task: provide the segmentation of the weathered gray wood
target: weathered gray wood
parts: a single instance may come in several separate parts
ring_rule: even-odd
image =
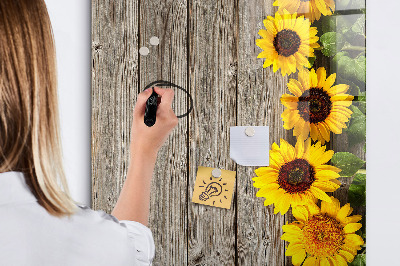
[[[188,136],[187,132],[188,118],[179,119],[179,123],[159,153],[152,183],[152,189],[149,226],[152,230],[156,247],[156,256],[154,260],[154,265],[187,265],[187,180],[188,176],[187,169],[188,162],[187,157],[187,146]],[[153,0],[140,2],[140,46],[147,46],[151,53],[147,56],[140,56],[140,87],[142,88],[151,82],[161,79],[175,83],[187,88],[187,4],[186,0]],[[177,115],[185,113],[187,109],[187,95],[183,92],[176,89],[173,107]],[[156,46],[149,45],[149,41],[152,36],[160,38],[160,44]]]
[[[137,1],[92,0],[92,7],[92,141],[92,208],[111,212],[116,202],[126,176],[130,153],[129,149],[132,112],[138,89],[138,54],[137,50],[138,18],[138,6]]]
[[[270,126],[270,143],[277,142],[282,137],[290,136],[291,132],[285,130],[280,116],[283,110],[279,97],[285,92],[287,79],[282,77],[279,73],[273,73],[271,68],[263,69],[263,59],[256,59],[261,50],[255,43],[256,39],[261,38],[258,34],[259,29],[264,28],[263,21],[269,15],[274,15],[272,0],[250,0],[248,1],[239,1],[238,74],[238,98],[237,102],[238,114],[238,126],[252,125],[257,126],[266,125]],[[284,265],[284,242],[280,238],[282,232],[281,228],[284,223],[284,215],[274,215],[272,206],[265,207],[262,198],[256,198],[257,189],[253,187],[253,182],[251,178],[255,176],[254,171],[256,167],[237,166],[237,241],[238,265]]]
[[[190,6],[190,34],[189,38],[190,54],[190,89],[194,99],[194,111],[190,114],[189,127],[190,162],[189,191],[189,199],[191,200],[198,166],[216,167],[228,170],[236,170],[236,166],[229,156],[229,126],[236,126],[236,84],[237,62],[237,2],[233,0],[192,0]],[[189,236],[188,261],[189,265],[234,265],[236,257],[235,250],[236,240],[236,204],[234,199],[230,210],[196,204],[189,202]]]

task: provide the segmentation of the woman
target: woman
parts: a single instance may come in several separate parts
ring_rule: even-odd
[[[150,89],[139,95],[133,115],[131,138],[131,158],[126,180],[116,205],[111,215],[76,204],[69,194],[68,187],[63,170],[58,115],[55,51],[51,25],[44,0],[0,0],[0,220],[0,265],[150,265],[154,255],[154,244],[151,231],[147,227],[151,179],[158,150],[177,123],[177,119],[171,108],[173,97],[173,90],[155,88],[161,99],[157,115],[157,123],[151,128],[147,127],[143,121],[146,100],[151,94]]]

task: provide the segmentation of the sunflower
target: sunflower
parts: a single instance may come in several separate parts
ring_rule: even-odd
[[[328,16],[332,15],[335,10],[335,0],[276,0],[273,4],[274,6],[278,6],[280,10],[286,9],[291,13],[297,12],[298,14],[302,14],[312,22],[320,19],[321,15]]]
[[[335,197],[330,197],[332,202],[321,202],[321,209],[316,205],[300,206],[293,208],[292,212],[297,221],[283,226],[282,228],[284,233],[280,239],[290,242],[286,251],[286,256],[292,256],[292,261],[293,265],[313,266],[332,265],[342,266],[347,265],[348,262],[352,262],[357,252],[364,243],[363,239],[358,235],[354,233],[362,227],[361,223],[356,223],[362,219],[361,215],[357,215],[349,216],[352,211],[349,202],[341,208],[339,202]]]
[[[304,19],[304,16],[297,17],[295,12],[292,16],[288,11],[284,10],[283,12],[277,12],[274,17],[268,16],[266,20],[263,21],[266,28],[259,31],[259,35],[263,38],[256,40],[256,44],[263,50],[258,56],[258,58],[266,58],[263,67],[265,68],[273,64],[273,71],[275,72],[280,69],[283,76],[296,72],[296,68],[300,69],[304,67],[311,67],[307,57],[314,57],[314,49],[319,47],[316,27],[310,27],[310,23],[308,19]]]
[[[255,170],[257,177],[252,178],[254,182],[253,186],[260,189],[255,196],[265,198],[264,205],[266,206],[274,204],[274,214],[281,212],[282,215],[286,213],[290,206],[305,205],[312,204],[319,199],[330,202],[330,197],[324,192],[332,192],[339,188],[340,182],[336,180],[339,176],[340,169],[329,165],[325,165],[332,157],[334,152],[331,150],[326,151],[326,147],[319,142],[311,146],[311,140],[310,138],[305,141],[299,140],[294,147],[284,140],[280,139],[280,147],[274,142],[270,154],[270,162],[268,167],[262,167]]]
[[[332,86],[335,82],[336,74],[333,74],[326,78],[326,72],[325,68],[321,67],[316,71],[313,68],[310,72],[306,69],[299,71],[298,80],[291,79],[288,84],[289,91],[295,95],[285,94],[281,97],[282,104],[288,108],[281,115],[284,122],[284,128],[288,130],[294,128],[293,135],[305,140],[310,134],[313,141],[319,140],[324,144],[330,141],[330,132],[337,134],[341,134],[343,128],[347,127],[345,123],[348,122],[352,112],[348,107],[352,104],[353,96],[346,94],[350,85],[343,84]]]

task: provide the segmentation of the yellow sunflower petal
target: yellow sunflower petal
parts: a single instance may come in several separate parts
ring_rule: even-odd
[[[300,241],[300,237],[302,236],[302,232],[301,234],[285,233],[283,235],[282,233],[281,240],[284,240],[289,242],[293,242]]]
[[[290,243],[285,253],[286,256],[292,256],[298,253],[303,251],[304,249],[304,245],[300,243],[298,243],[294,244]]]
[[[337,167],[329,165],[321,165],[319,166],[315,166],[315,168],[317,171],[318,173],[318,171],[329,170],[337,173],[341,172],[341,169],[337,168]]]
[[[340,186],[334,183],[327,181],[316,181],[312,184],[315,186],[325,192],[333,192],[337,190]]]
[[[349,85],[345,84],[340,84],[338,85],[333,86],[326,92],[331,96],[333,96],[337,94],[346,93],[348,91],[349,87]]]
[[[338,212],[336,217],[338,221],[344,222],[346,218],[347,217],[350,210],[350,204],[348,203],[344,205]]]
[[[326,77],[326,71],[324,67],[319,67],[317,71],[318,83],[316,87],[320,88],[324,88],[323,87],[325,83]]]
[[[256,183],[252,184],[257,188],[261,188],[271,183],[276,183],[276,182],[278,178],[278,174],[272,174],[274,175],[266,176],[268,175],[256,177],[255,176],[252,180]]]
[[[285,164],[286,163],[284,158],[280,152],[278,151],[273,151],[273,150],[269,152],[270,158],[270,165],[274,165],[279,167]]]
[[[318,158],[313,159],[313,163],[317,165],[321,165],[326,163],[333,157],[334,153],[334,151],[333,150],[329,150],[325,152],[324,152],[322,156]]]
[[[318,265],[317,263],[317,259],[318,258],[314,257],[310,256],[312,257],[308,257],[304,262],[303,266],[313,266]]]
[[[277,175],[278,171],[276,169],[269,167],[261,167],[257,169],[256,168],[255,172],[257,176],[261,176],[269,174],[274,174],[276,173]]]
[[[330,132],[329,127],[323,122],[321,122],[317,124],[317,127],[321,136],[322,136],[325,141],[329,142],[330,140]]]
[[[291,161],[295,159],[295,148],[286,141],[284,139],[280,139],[281,148],[282,150],[282,154],[284,158],[287,162]]]
[[[343,256],[346,260],[348,262],[349,262],[353,261],[354,257],[351,253],[348,252],[343,250],[339,250],[339,255]]]
[[[319,265],[322,266],[330,266],[330,264],[327,258],[322,258]]]
[[[360,223],[350,223],[346,225],[343,229],[343,230],[346,234],[353,233],[359,230],[362,226]]]
[[[340,177],[341,176],[337,173],[331,170],[320,170],[318,168],[315,175],[317,180],[326,181],[328,181],[332,179]]]
[[[270,184],[266,184],[256,193],[256,197],[267,197],[272,192],[270,191],[275,191],[279,188],[279,184],[277,183],[268,183]]]
[[[326,80],[323,88],[323,89],[328,92],[331,87],[332,87],[335,82],[336,78],[336,73],[331,74]]]
[[[292,209],[292,213],[295,218],[300,221],[304,221],[303,222],[308,220],[308,213],[307,209],[303,206],[300,206],[300,205],[293,208]]]
[[[314,69],[311,69],[310,73],[311,83],[311,87],[315,88],[316,86],[317,88],[318,82],[318,78],[316,73]]]
[[[292,256],[292,263],[295,265],[300,265],[304,260],[306,256],[306,254],[305,250],[303,250],[298,253]]]
[[[295,234],[299,234],[302,233],[302,230],[297,226],[289,224],[285,224],[287,225],[283,225],[282,228],[283,232],[291,233]]]
[[[314,186],[311,186],[309,190],[311,191],[314,196],[323,201],[331,202],[332,201],[330,197],[324,192],[320,189]]]
[[[275,205],[275,209],[274,212],[276,209],[276,215],[279,211],[283,216],[287,212],[290,206],[291,198],[291,194],[285,193],[279,200]]]
[[[277,31],[275,26],[273,22],[268,20],[264,20],[263,23],[269,34],[273,35],[274,37],[277,33]]]
[[[354,245],[359,246],[364,244],[364,242],[360,235],[354,234],[346,234],[345,237],[345,242],[349,242],[353,244]]]
[[[341,266],[345,266],[348,265],[345,259],[341,256],[337,254],[334,256],[334,257],[337,262],[337,264]]]
[[[265,197],[264,206],[268,206],[274,203],[280,199],[284,194],[284,193],[282,189],[274,189],[276,190],[272,190],[268,193],[261,197]]]
[[[303,158],[304,152],[304,142],[302,141],[297,141],[295,147],[295,152],[296,158]]]
[[[298,97],[302,95],[301,85],[297,80],[293,79],[291,79],[287,85],[290,92],[296,96]]]
[[[345,223],[356,223],[362,219],[362,216],[360,215],[355,215],[347,217]]]

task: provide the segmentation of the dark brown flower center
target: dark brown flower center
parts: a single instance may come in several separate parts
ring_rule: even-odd
[[[318,214],[311,217],[305,224],[303,228],[303,240],[306,252],[314,256],[318,256],[322,257],[331,256],[337,253],[338,251],[344,243],[345,235],[343,231],[343,227],[341,226],[340,222],[326,214]]]
[[[301,117],[306,121],[308,121],[311,123],[318,123],[324,121],[329,115],[331,111],[332,105],[331,98],[323,89],[317,88],[312,88],[305,91],[298,99],[298,104],[297,108]]]
[[[277,34],[274,39],[273,44],[278,54],[283,56],[288,57],[296,53],[298,50],[300,46],[301,40],[298,34],[294,31],[285,29],[277,33]]]
[[[313,167],[309,164],[307,160],[303,159],[296,159],[290,162],[289,162],[282,166],[279,172],[278,182],[281,188],[283,188],[286,192],[291,193],[298,193],[303,192],[309,189],[311,185],[315,180],[315,172]]]

